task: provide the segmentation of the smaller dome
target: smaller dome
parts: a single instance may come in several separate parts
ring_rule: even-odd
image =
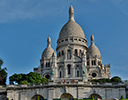
[[[99,49],[94,45],[94,44],[90,46],[87,51],[87,55],[90,56],[97,56],[95,55],[100,56],[101,56]]]
[[[47,42],[47,48],[43,51],[42,56],[42,58],[44,58],[48,59],[52,57],[54,54],[56,57],[55,51],[52,49],[51,44],[51,39],[52,38],[48,37]]]
[[[54,53],[55,55],[55,51],[50,47],[48,47],[43,51],[42,58],[45,57],[47,59],[51,58],[53,55]]]
[[[91,44],[88,49],[87,51],[87,55],[90,56],[94,57],[95,56],[101,56],[99,49],[95,46],[94,41],[94,37],[92,33],[91,38]]]

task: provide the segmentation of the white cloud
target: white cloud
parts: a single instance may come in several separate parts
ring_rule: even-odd
[[[29,1],[31,0],[1,0],[0,3],[0,23],[11,22],[15,20],[26,19],[31,19],[38,18],[46,16],[55,14],[55,11],[57,15],[57,13],[61,13],[62,11],[65,7],[65,5],[70,4],[69,2],[71,1],[68,1],[68,2],[57,0],[38,0],[40,1],[34,0]],[[58,8],[60,7],[61,9]]]

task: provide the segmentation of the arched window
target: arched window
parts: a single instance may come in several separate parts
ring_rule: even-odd
[[[59,66],[58,73],[58,77],[61,78],[63,77],[63,71],[62,66]]]
[[[46,68],[48,65],[46,61],[46,63]]]
[[[48,62],[48,67],[50,67],[50,62]]]
[[[77,71],[77,77],[79,77],[79,71]]]
[[[45,78],[50,79],[50,75],[46,75]]]
[[[96,65],[96,61],[94,59],[94,65]]]
[[[61,70],[61,66],[59,66],[59,70]]]
[[[92,60],[92,65],[96,65],[96,61],[94,60]]]
[[[75,55],[78,55],[77,49],[75,49]]]
[[[71,73],[71,65],[66,66],[68,67],[68,75],[72,74]]]
[[[59,51],[58,57],[60,57],[60,53]]]
[[[76,75],[74,76],[79,77],[80,77],[80,69],[78,64],[76,68],[75,67],[76,71],[75,70]]]
[[[64,55],[64,51],[62,49],[62,55]]]
[[[92,61],[92,65],[94,65],[93,60]]]
[[[41,68],[45,67],[44,66],[43,62],[41,65]]]
[[[62,75],[62,74],[60,70],[59,76],[61,79]]]
[[[71,59],[71,50],[68,50],[67,57],[67,59]]]
[[[87,65],[89,65],[89,61],[87,61]]]
[[[82,51],[80,49],[79,54],[80,58],[82,55]]]

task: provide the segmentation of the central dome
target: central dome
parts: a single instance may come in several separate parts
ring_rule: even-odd
[[[69,20],[63,27],[60,32],[59,37],[60,39],[63,38],[71,36],[83,38],[85,38],[84,32],[83,31],[81,27],[80,28],[80,24],[79,26],[75,21],[71,20]]]
[[[73,36],[74,37],[84,38],[85,40],[85,35],[82,28],[81,29],[80,25],[75,22],[74,17],[74,10],[72,6],[70,6],[69,11],[69,20],[62,28],[59,35],[59,39],[61,39],[67,37]]]

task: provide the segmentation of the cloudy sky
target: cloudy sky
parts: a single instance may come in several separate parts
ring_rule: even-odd
[[[75,11],[75,19],[78,24],[82,27],[85,33],[85,36],[88,42],[88,47],[90,44],[90,37],[93,32],[95,39],[95,44],[99,49],[101,53],[104,64],[111,64],[111,77],[119,75],[123,80],[128,79],[128,47],[127,43],[128,43],[127,39],[128,35],[128,0],[0,0],[0,54],[0,58],[3,59],[4,63],[3,67],[7,67],[8,71],[8,76],[12,75],[15,73],[28,73],[33,70],[34,67],[38,67],[40,63],[41,54],[47,45],[47,38],[49,34],[52,41],[52,46],[55,51],[56,49],[56,42],[58,38],[59,33],[62,27],[68,20],[68,12],[71,2],[73,6]]]

